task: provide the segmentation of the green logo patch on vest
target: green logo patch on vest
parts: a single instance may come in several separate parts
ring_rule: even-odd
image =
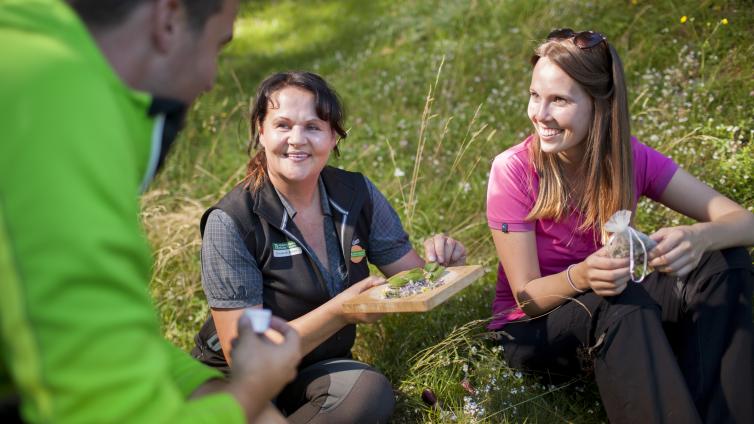
[[[287,257],[302,254],[302,248],[292,241],[282,243],[272,243],[273,253],[273,257]]]

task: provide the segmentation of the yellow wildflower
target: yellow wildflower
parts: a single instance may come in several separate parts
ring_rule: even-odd
[[[680,22],[681,24],[685,24],[689,18],[685,15],[680,18]]]
[[[721,21],[721,24],[724,25],[728,25],[729,22],[727,18],[723,18]]]

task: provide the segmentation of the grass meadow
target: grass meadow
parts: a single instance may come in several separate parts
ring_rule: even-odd
[[[244,176],[248,135],[248,103],[258,83],[269,73],[282,70],[311,70],[324,76],[338,91],[346,105],[349,136],[341,145],[341,156],[330,164],[366,173],[392,202],[417,248],[426,236],[443,231],[464,242],[469,251],[469,262],[484,265],[488,271],[482,279],[430,313],[390,315],[374,325],[359,326],[355,357],[375,365],[392,380],[399,401],[393,422],[606,422],[595,386],[586,379],[547,385],[535,377],[508,369],[500,352],[483,329],[494,293],[496,257],[485,219],[486,184],[491,160],[503,150],[525,138],[530,128],[526,115],[531,51],[552,28],[594,29],[604,33],[622,56],[628,81],[633,135],[679,162],[689,172],[754,211],[754,9],[750,1],[607,0],[603,1],[481,0],[439,1],[273,0],[244,2],[233,42],[222,55],[216,88],[194,103],[187,126],[165,169],[142,200],[142,216],[156,258],[151,289],[167,339],[187,350],[192,346],[192,339],[208,312],[200,281],[198,222],[202,212]],[[643,202],[638,211],[638,228],[646,232],[685,221],[663,207]],[[429,409],[420,399],[424,388],[432,388],[442,407]]]

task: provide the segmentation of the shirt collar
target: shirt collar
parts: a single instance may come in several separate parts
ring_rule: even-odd
[[[323,215],[330,216],[332,215],[331,209],[329,203],[329,198],[324,184],[320,175],[318,179],[318,183],[320,198],[320,203]],[[295,208],[288,202],[284,195],[275,188],[275,192],[276,192],[279,198],[281,203],[285,209],[288,215],[291,220],[296,216],[297,212]]]

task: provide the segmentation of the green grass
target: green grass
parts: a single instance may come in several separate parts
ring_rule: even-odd
[[[754,211],[754,116],[754,12],[748,1],[564,1],[556,2],[512,0],[420,1],[251,1],[244,6],[234,42],[222,57],[216,89],[196,102],[182,139],[153,188],[143,199],[144,220],[157,260],[151,287],[167,338],[186,350],[208,311],[200,285],[198,217],[243,175],[246,159],[248,101],[258,83],[268,74],[280,70],[310,70],[320,73],[340,92],[348,111],[349,138],[341,144],[342,155],[330,163],[366,173],[391,200],[418,248],[423,237],[442,230],[463,241],[470,250],[469,262],[484,264],[490,272],[480,281],[431,313],[390,315],[374,326],[360,326],[354,355],[384,371],[400,393],[394,422],[445,422],[455,413],[457,422],[553,422],[564,421],[597,422],[606,420],[593,384],[574,380],[544,387],[537,378],[509,371],[482,329],[494,292],[496,257],[485,222],[485,191],[490,162],[495,155],[521,140],[529,130],[526,109],[530,71],[528,59],[535,45],[554,27],[590,28],[604,32],[622,56],[628,77],[633,133],[646,143],[671,156],[688,171]],[[661,206],[641,202],[637,226],[646,232],[686,221]],[[445,412],[427,409],[419,399],[424,387],[431,387],[443,403]],[[460,383],[465,377],[478,390],[474,396],[466,392]]]

